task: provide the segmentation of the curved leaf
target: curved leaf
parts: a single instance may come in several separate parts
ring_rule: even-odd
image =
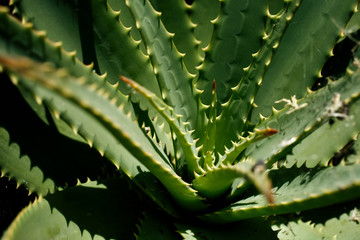
[[[200,219],[218,223],[223,223],[237,221],[243,219],[256,217],[266,215],[280,214],[306,210],[316,208],[322,206],[326,206],[343,201],[354,199],[360,197],[360,165],[344,166],[330,167],[323,169],[312,169],[311,171],[303,173],[297,171],[294,179],[290,178],[294,176],[286,169],[284,174],[279,174],[277,169],[269,174],[273,182],[274,189],[272,190],[275,200],[274,204],[269,204],[263,195],[252,195],[249,197],[231,204],[222,210],[200,216]]]
[[[271,190],[272,186],[267,174],[264,164],[253,163],[250,158],[250,161],[241,162],[233,166],[231,165],[227,166],[223,165],[216,167],[207,169],[207,172],[201,175],[196,176],[192,183],[193,188],[199,191],[199,194],[205,196],[208,200],[221,199],[232,186],[233,185],[238,183],[237,180],[240,180],[241,185],[236,188],[238,192],[242,187],[241,191],[245,190],[247,186],[251,183],[256,187],[258,191],[264,195],[269,203],[273,203],[274,199]],[[231,195],[226,197],[229,199],[232,197]]]
[[[126,28],[121,21],[121,15],[122,11],[129,11],[126,5],[122,5],[120,12],[114,12],[105,0],[93,0],[91,3],[91,9],[93,17],[93,28],[95,39],[96,56],[99,61],[100,73],[107,75],[107,81],[118,84],[120,90],[124,93],[131,93],[128,86],[118,79],[118,75],[123,75],[131,78],[154,93],[156,96],[161,97],[161,93],[157,78],[148,56],[143,54],[139,48],[140,41],[135,41],[129,34],[130,28]],[[148,116],[142,112],[142,118],[146,117],[151,121],[160,142],[165,149],[175,156],[173,144],[171,137],[171,129],[163,118],[157,114],[156,110],[141,96],[137,95],[131,95],[132,101],[137,102],[142,110],[148,110]]]
[[[246,177],[247,173],[251,174],[251,164],[239,164],[235,166],[222,166],[214,168],[209,168],[204,174],[196,176],[192,183],[193,188],[199,191],[199,193],[209,199],[215,199],[220,197],[225,194],[232,184],[235,179],[240,178]]]
[[[40,239],[49,239],[57,237],[63,238],[80,239],[84,239],[91,240],[92,238],[88,232],[82,232],[77,225],[72,222],[68,224],[64,216],[56,209],[52,210],[50,207],[48,202],[44,199],[41,199],[36,201],[28,207],[23,210],[17,217],[12,224],[7,230],[2,237],[3,240],[27,239],[31,240]],[[33,231],[35,229],[38,231]]]
[[[128,189],[128,183],[123,179],[112,178],[102,183],[92,182],[88,182],[53,194],[47,198],[40,198],[22,211],[5,233],[2,239],[10,240],[13,239],[59,239],[63,238],[68,239],[134,239],[134,234],[139,217],[141,216],[136,195]]]
[[[200,167],[198,163],[199,158],[198,156],[197,150],[195,147],[195,143],[191,136],[191,133],[188,129],[187,125],[181,121],[181,116],[177,115],[171,107],[166,104],[159,98],[153,93],[147,89],[133,81],[125,77],[120,77],[121,79],[135,89],[139,93],[149,101],[149,102],[167,122],[170,126],[175,134],[184,154],[187,165],[188,170],[191,175],[195,172],[200,173],[202,169]]]
[[[10,137],[10,143],[16,143],[20,149],[20,157],[28,158],[29,165],[20,165],[13,170],[19,170],[26,166],[36,167],[40,169],[45,179],[50,179],[58,186],[75,185],[78,179],[83,180],[87,178],[95,179],[100,176],[107,174],[106,171],[113,172],[116,168],[111,163],[102,158],[100,154],[94,149],[90,149],[87,143],[83,140],[79,141],[80,136],[74,134],[73,130],[67,125],[66,126],[77,139],[70,138],[59,133],[49,111],[44,111],[43,116],[47,123],[41,120],[32,110],[22,96],[17,88],[2,73],[0,84],[0,105],[2,112],[0,122],[0,126],[6,129]],[[30,92],[26,92],[29,98],[34,99]],[[36,105],[45,109],[43,105],[39,105],[33,100]]]
[[[0,8],[0,28],[1,32],[0,43],[0,53],[7,55],[18,55],[27,56],[37,61],[50,61],[58,67],[66,67],[70,73],[77,77],[83,76],[88,78],[89,81],[97,83],[103,83],[105,76],[101,77],[93,72],[93,65],[86,66],[79,61],[75,56],[75,52],[69,53],[64,50],[61,42],[54,43],[47,38],[45,33],[40,31],[35,31],[30,23],[21,24],[18,20],[8,14],[8,9],[4,8]],[[24,94],[29,103],[39,115],[41,118],[41,111],[44,112],[44,108],[33,102],[33,97],[29,97]],[[54,121],[57,126],[62,126],[65,124],[54,117]],[[69,131],[60,127],[59,130],[66,135]],[[73,139],[75,135],[71,133],[67,135]],[[130,105],[125,99],[124,104]],[[35,100],[39,101],[42,99],[37,99]]]
[[[50,64],[39,64],[26,59],[15,59],[8,57],[1,57],[0,62],[5,68],[22,78],[21,82],[31,91],[45,99],[47,105],[55,111],[88,141],[90,146],[94,144],[99,151],[103,154],[107,153],[112,160],[120,158],[122,154],[130,154],[147,167],[164,185],[180,205],[192,210],[199,210],[205,207],[205,204],[200,196],[192,189],[175,173],[163,151],[149,138],[144,133],[137,124],[123,107],[121,100],[122,95],[112,86],[105,82],[100,85],[89,82],[84,78],[75,78],[67,73],[64,69],[54,69]],[[125,173],[132,177],[134,172],[139,173],[139,166],[134,159],[132,162],[122,159],[122,164],[119,166],[117,160],[114,161],[117,166],[124,168]],[[76,115],[69,115],[66,111],[67,106],[63,104],[53,104],[51,96],[59,94],[63,102],[66,98],[77,108]],[[91,128],[83,128],[87,122],[94,124]],[[120,150],[119,145],[126,147]],[[114,151],[120,151],[119,154],[114,154]],[[117,146],[109,148],[110,144]],[[50,93],[50,96],[41,92]]]

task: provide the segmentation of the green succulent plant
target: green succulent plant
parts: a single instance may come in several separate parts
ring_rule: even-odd
[[[360,27],[356,0],[329,0],[325,1],[299,0],[196,0],[192,3],[178,0],[12,0],[8,8],[0,7],[0,64],[1,68],[0,163],[1,175],[14,179],[39,197],[17,215],[1,239],[291,239],[355,239],[360,232],[358,208],[360,196],[360,142],[357,137],[360,130],[360,72],[357,65],[358,45],[354,40],[351,54],[356,60],[345,63],[345,71],[338,70],[336,75],[320,77],[325,63],[334,54],[333,47],[345,38],[351,40]]]

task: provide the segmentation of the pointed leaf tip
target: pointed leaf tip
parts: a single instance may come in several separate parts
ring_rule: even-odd
[[[132,80],[124,76],[120,75],[119,74],[119,78],[124,82],[133,87],[134,85]]]
[[[256,129],[256,133],[257,137],[263,138],[271,136],[279,132],[278,131],[277,129],[269,128],[265,128],[267,129],[257,130]]]

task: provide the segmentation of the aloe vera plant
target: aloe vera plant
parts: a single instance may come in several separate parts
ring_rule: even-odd
[[[360,143],[358,139],[360,128],[360,72],[356,63],[358,54],[356,41],[350,35],[360,29],[356,0],[329,1],[293,0],[197,0],[193,2],[149,0],[12,0],[8,7],[0,7],[0,65],[3,73],[1,81],[0,154],[1,175],[14,179],[38,197],[21,211],[4,233],[1,239],[254,239],[354,239],[360,233],[358,203],[360,195]],[[350,55],[355,57],[340,75],[320,79],[323,66],[334,53],[334,45],[347,37],[354,43]]]

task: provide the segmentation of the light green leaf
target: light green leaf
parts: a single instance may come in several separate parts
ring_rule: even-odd
[[[10,143],[10,137],[8,133],[5,129],[0,126],[0,163],[1,175],[5,174],[12,178],[15,178],[18,184],[23,184],[28,188],[30,192],[36,192],[39,196],[44,196],[55,191],[55,184],[51,179],[45,178],[43,172],[36,166],[32,166],[30,160],[27,155],[22,155],[20,151],[20,147],[15,143]]]

